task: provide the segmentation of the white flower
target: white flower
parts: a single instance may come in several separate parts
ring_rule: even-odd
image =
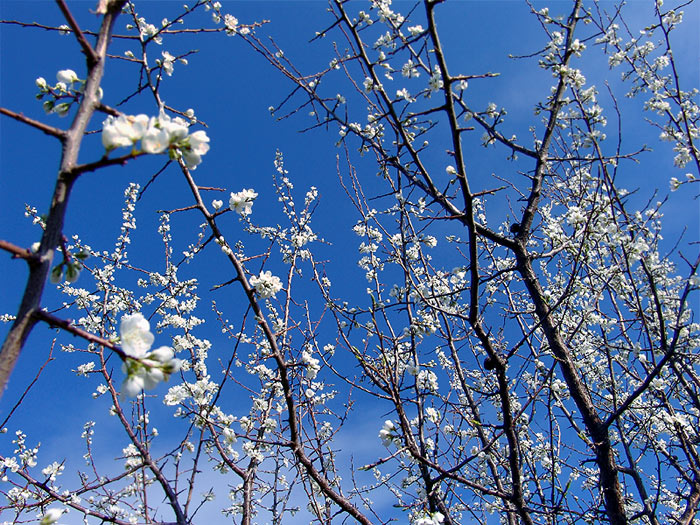
[[[214,209],[218,211],[223,205],[223,201],[219,200],[213,200],[211,204]]]
[[[419,518],[413,522],[413,525],[441,525],[444,521],[444,515],[439,512],[435,512]]]
[[[145,385],[144,380],[142,375],[138,374],[127,375],[124,381],[121,388],[121,392],[128,397],[135,397],[144,389]]]
[[[209,142],[210,140],[205,131],[200,130],[193,133],[187,137],[185,148],[183,150],[183,157],[187,166],[194,169],[197,165],[201,163],[201,156],[207,153],[210,149]]]
[[[386,420],[383,426],[378,435],[382,442],[385,447],[389,447],[393,442],[395,437],[394,433],[395,427],[394,423],[390,420]]]
[[[260,273],[258,277],[254,276],[250,277],[250,283],[255,289],[262,299],[275,296],[276,293],[282,289],[282,285],[280,279],[269,271],[265,271]]]
[[[416,36],[420,34],[424,31],[423,27],[421,25],[417,25],[415,26],[411,26],[407,28],[409,32],[412,36]]]
[[[414,100],[411,96],[409,92],[406,88],[404,88],[396,91],[396,94],[397,98],[402,98],[406,100],[408,102],[413,102]]]
[[[415,65],[413,61],[409,59],[402,67],[402,75],[405,77],[410,78],[419,77],[419,72]]]
[[[68,69],[64,70],[59,70],[56,76],[58,81],[63,83],[69,85],[79,80],[76,73],[73,70]]]
[[[142,114],[135,116],[121,115],[117,118],[110,116],[103,122],[102,141],[105,149],[110,150],[119,147],[129,147],[142,138],[149,128],[149,116]]]
[[[123,350],[129,357],[142,358],[150,348],[154,341],[155,337],[150,331],[150,322],[140,313],[137,313],[123,316],[120,323],[120,332],[121,346]]]
[[[237,18],[227,13],[224,17],[224,24],[226,27],[226,31],[227,35],[232,36],[236,34],[237,30],[238,22]]]
[[[319,370],[320,370],[319,360],[312,357],[311,353],[305,350],[302,354],[302,363],[306,364],[306,377],[311,380],[315,379]]]
[[[42,517],[40,521],[40,525],[51,525],[56,523],[61,516],[65,511],[65,509],[57,508],[52,508],[47,510],[45,514]]]
[[[47,89],[47,84],[46,80],[42,77],[38,77],[35,81],[36,86],[41,90],[43,90]]]
[[[443,83],[440,70],[436,65],[429,81],[429,85],[431,92],[437,91],[443,87]]]
[[[186,138],[188,133],[188,123],[183,119],[179,117],[171,118],[162,111],[161,112],[158,118],[158,124],[161,129],[166,131],[168,135],[169,143],[172,144],[180,141]]]
[[[126,396],[133,397],[137,395],[143,390],[147,390],[155,388],[160,382],[167,381],[170,375],[180,370],[182,366],[182,360],[174,358],[174,351],[171,347],[162,346],[155,350],[144,355],[140,360],[130,359],[123,363],[122,369],[127,375],[122,385],[122,391]]]
[[[162,51],[163,60],[162,65],[163,70],[168,76],[172,76],[173,70],[173,64],[176,58],[167,51]]]
[[[231,193],[229,204],[231,210],[235,211],[241,215],[247,215],[251,213],[253,203],[258,194],[251,189],[245,189],[237,193]]]
[[[144,152],[151,154],[156,154],[161,153],[169,147],[170,138],[167,130],[158,128],[152,126],[147,130],[142,139],[141,145]]]

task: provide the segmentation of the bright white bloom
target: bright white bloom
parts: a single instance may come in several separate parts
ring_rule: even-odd
[[[414,100],[411,96],[409,92],[406,88],[402,88],[404,89],[398,90],[396,91],[396,95],[398,98],[402,98],[406,100],[408,102],[413,102]]]
[[[264,271],[259,274],[259,276],[252,276],[250,279],[250,283],[255,289],[261,298],[268,298],[273,296],[282,289],[282,285],[280,279],[269,271]]]
[[[319,359],[313,358],[310,352],[305,351],[302,353],[302,357],[301,361],[306,365],[306,377],[311,380],[315,379],[319,370],[320,370]]]
[[[150,331],[150,322],[140,313],[136,313],[123,316],[120,323],[120,331],[121,347],[128,356],[138,358],[143,357],[150,348],[154,341],[155,337]]]
[[[58,81],[63,83],[69,85],[79,80],[76,73],[73,70],[68,69],[64,70],[59,70],[56,76]]]
[[[586,217],[578,206],[571,206],[567,212],[567,223],[572,226],[576,227],[581,224],[585,223]]]
[[[148,131],[144,134],[141,145],[144,152],[151,154],[158,154],[164,152],[169,147],[170,141],[170,137],[167,130],[154,127],[149,127]]]
[[[122,369],[127,375],[122,386],[122,391],[126,396],[133,397],[137,395],[143,390],[147,390],[155,388],[160,382],[167,381],[170,375],[180,370],[182,366],[182,361],[178,359],[174,358],[174,351],[169,347],[163,346],[147,354],[138,361],[129,359],[122,365]]]
[[[407,28],[409,32],[412,36],[416,36],[420,34],[424,31],[423,27],[421,25],[417,25],[415,26],[411,26]]]
[[[183,119],[179,117],[171,118],[161,110],[158,120],[158,124],[161,129],[167,131],[169,139],[169,143],[172,144],[176,143],[186,138],[187,136],[189,124]]]
[[[47,477],[51,481],[55,481],[56,477],[64,470],[64,465],[57,462],[54,462],[43,469],[42,470],[42,474]]]
[[[247,215],[251,213],[253,203],[258,194],[251,189],[245,189],[237,193],[231,193],[229,204],[231,210],[235,211],[241,215]]]
[[[51,525],[56,523],[61,516],[65,511],[65,509],[57,508],[49,508],[46,512],[42,517],[40,521],[40,525]]]
[[[218,211],[223,205],[223,201],[219,200],[213,200],[211,204],[214,209],[214,210]]]
[[[227,35],[232,36],[236,34],[237,30],[238,23],[238,19],[230,14],[226,14],[224,17],[224,24],[226,27],[226,31]]]
[[[420,74],[413,61],[409,59],[402,67],[402,75],[407,78],[411,78],[418,77]]]
[[[441,73],[436,65],[429,81],[429,85],[431,92],[435,92],[439,90],[443,87],[443,83]]]
[[[434,512],[423,517],[416,519],[418,520],[413,521],[413,525],[441,525],[444,521],[444,515],[439,512]]]
[[[35,82],[36,86],[41,90],[43,90],[47,89],[47,84],[46,80],[42,77],[38,77]]]
[[[117,118],[109,115],[103,123],[102,141],[105,149],[110,150],[119,147],[129,147],[142,138],[149,128],[149,118],[146,114],[142,114],[135,116],[121,115]]]
[[[189,135],[186,141],[186,146],[183,150],[183,157],[188,167],[194,168],[201,163],[201,156],[207,153],[210,149],[209,142],[210,140],[205,131],[199,130]]]
[[[176,58],[167,51],[162,51],[163,60],[162,65],[163,70],[168,76],[172,76],[173,70],[174,69],[173,64]]]
[[[378,437],[382,440],[382,442],[385,447],[389,447],[393,442],[396,436],[395,436],[394,432],[396,428],[394,424],[391,420],[386,420],[382,428],[379,433]]]

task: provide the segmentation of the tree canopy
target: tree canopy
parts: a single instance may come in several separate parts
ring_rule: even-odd
[[[700,332],[694,313],[700,290],[697,199],[700,176],[697,28],[700,12],[694,2],[551,2],[343,2],[153,2],[102,0],[96,3],[58,1],[2,3],[2,222],[0,230],[3,342],[0,354],[0,512],[5,523],[271,523],[454,524],[695,523],[700,499]]]

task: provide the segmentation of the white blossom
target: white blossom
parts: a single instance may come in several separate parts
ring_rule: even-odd
[[[282,289],[282,285],[280,279],[269,271],[263,271],[257,277],[253,275],[250,279],[250,284],[254,287],[261,298],[268,298],[273,296]]]
[[[230,209],[242,215],[247,215],[251,213],[254,201],[258,194],[251,189],[245,189],[237,193],[231,193],[229,203]]]
[[[56,76],[58,81],[63,83],[67,85],[70,85],[75,82],[79,81],[79,79],[74,71],[69,69],[64,70],[59,70]]]

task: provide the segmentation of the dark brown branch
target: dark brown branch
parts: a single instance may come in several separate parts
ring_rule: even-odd
[[[17,113],[6,108],[0,107],[0,114],[4,114],[16,120],[36,128],[48,135],[56,137],[63,141],[66,137],[66,131],[50,126],[38,121],[25,116],[21,113]]]
[[[38,260],[37,256],[32,252],[26,248],[20,247],[9,242],[8,241],[0,240],[0,249],[7,251],[11,253],[13,258],[19,258],[24,259],[31,263],[32,262]]]
[[[87,41],[84,35],[64,0],[56,0],[57,5],[62,12],[80,45],[88,61],[88,68],[97,62],[99,58],[95,51]]]
[[[127,359],[127,354],[115,344],[108,340],[90,333],[74,325],[72,320],[65,320],[57,317],[43,310],[37,310],[34,314],[35,318],[48,324],[52,327],[56,327],[68,332],[75,336],[80,337],[92,343],[95,343],[110,349],[118,355],[123,360]]]

